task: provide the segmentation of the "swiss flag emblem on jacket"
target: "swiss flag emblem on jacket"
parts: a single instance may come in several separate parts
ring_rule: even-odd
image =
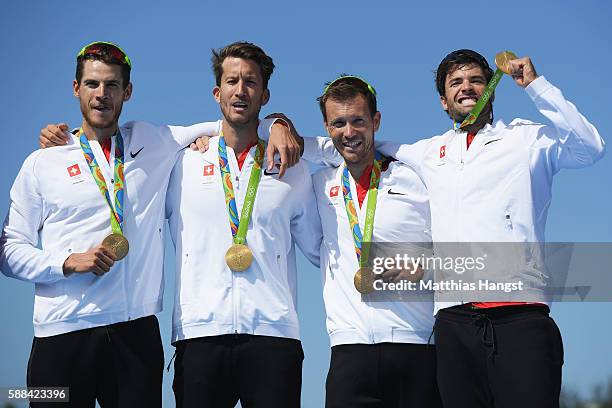
[[[329,192],[329,196],[332,197],[337,197],[339,192],[340,186],[332,186]]]
[[[66,168],[70,177],[72,177],[77,176],[81,174],[81,172],[80,168],[78,164],[74,164]]]
[[[214,165],[206,165],[204,166],[203,175],[206,176],[210,176],[214,175]]]
[[[439,156],[440,158],[444,158],[445,157],[446,149],[446,145],[444,145],[440,147]]]

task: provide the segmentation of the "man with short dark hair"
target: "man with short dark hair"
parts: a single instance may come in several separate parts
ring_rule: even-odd
[[[262,77],[264,90],[267,90],[269,81],[275,67],[272,58],[267,55],[261,48],[245,41],[239,41],[217,50],[213,49],[211,61],[216,85],[220,87],[223,75],[223,64],[226,58],[236,58],[255,61],[258,65],[260,69]]]
[[[303,353],[300,340],[297,307],[296,243],[310,261],[317,264],[321,240],[320,223],[312,191],[312,182],[307,166],[302,162],[289,169],[281,180],[277,165],[264,157],[265,145],[257,128],[260,108],[268,102],[270,95],[267,85],[274,66],[271,59],[259,46],[240,41],[213,52],[212,63],[216,79],[213,94],[223,116],[220,136],[210,139],[210,148],[205,154],[187,149],[181,153],[172,173],[167,199],[166,211],[176,252],[176,286],[172,341],[176,347],[175,374],[173,386],[177,407],[231,408],[240,400],[243,407],[300,407]]]
[[[93,406],[96,400],[103,406],[160,407],[163,363],[163,351],[155,312],[161,312],[163,196],[174,158],[167,150],[177,151],[204,130],[210,134],[217,130],[215,123],[194,128],[157,127],[139,122],[117,125],[123,103],[131,98],[132,88],[129,78],[131,62],[123,50],[111,43],[97,42],[86,46],[78,53],[74,95],[79,99],[83,120],[82,125],[65,146],[33,152],[26,160],[11,189],[11,203],[2,234],[2,272],[8,276],[35,283],[34,330],[35,336],[28,366],[27,386],[69,386],[69,406],[78,407]],[[32,406],[47,406],[32,401]]]
[[[515,118],[508,126],[501,120],[493,123],[492,98],[473,123],[461,128],[460,124],[465,120],[482,96],[493,74],[485,58],[472,50],[458,50],[447,55],[440,64],[435,77],[442,107],[454,122],[453,128],[444,134],[409,145],[382,143],[377,147],[381,152],[407,163],[422,177],[430,196],[433,244],[449,242],[520,242],[526,245],[544,242],[545,223],[550,202],[553,176],[563,168],[579,168],[591,165],[603,156],[605,145],[597,131],[557,89],[536,72],[529,57],[510,59],[507,69],[518,86],[524,88],[542,114],[552,122],[552,126]],[[562,340],[557,326],[550,317],[548,296],[540,285],[527,302],[484,302],[477,299],[462,305],[440,301],[435,302],[436,322],[435,329],[440,393],[445,407],[558,407],[563,359]],[[337,165],[342,162],[331,147],[332,142],[327,138],[304,139],[304,159],[318,163]],[[519,269],[516,278],[547,280],[543,270],[533,274]]]
[[[368,257],[369,242],[375,242],[382,248],[389,243],[408,243],[419,250],[411,256],[418,256],[431,244],[429,207],[427,191],[416,172],[404,164],[381,155],[374,147],[374,135],[380,126],[381,114],[377,109],[376,93],[373,87],[363,79],[345,74],[328,84],[319,100],[325,126],[336,149],[345,161],[339,168],[325,168],[313,175],[314,191],[321,218],[324,244],[321,248],[321,269],[328,331],[332,348],[330,365],[326,385],[326,408],[350,407],[429,408],[441,407],[436,380],[435,346],[427,344],[433,327],[433,295],[424,291],[408,300],[400,298],[394,289],[385,290],[383,283],[401,284],[420,281],[422,270],[390,268],[380,274],[380,280],[372,281],[373,276],[368,277],[371,261]]]

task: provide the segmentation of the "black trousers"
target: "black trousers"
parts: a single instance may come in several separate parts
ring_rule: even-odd
[[[429,345],[393,343],[361,344],[340,345],[332,347],[331,361],[326,383],[326,408],[435,408],[442,407],[436,382],[436,361],[435,346]]]
[[[444,408],[558,408],[563,360],[563,347],[559,329],[548,313],[548,307],[541,305],[531,305],[509,306],[490,309],[473,309],[469,304],[441,310],[438,314],[434,328],[436,339],[438,367],[438,381]]]
[[[31,407],[93,408],[97,399],[101,407],[162,407],[162,380],[164,357],[157,318],[153,315],[135,320],[48,337],[34,338],[28,365],[27,378],[27,387],[69,387],[69,403],[31,403]]]
[[[300,406],[303,354],[301,342],[294,339],[243,334],[233,334],[190,339],[177,342],[176,347],[175,373],[173,386],[177,408],[191,407],[204,408],[233,408],[239,399],[243,408],[291,408]]]

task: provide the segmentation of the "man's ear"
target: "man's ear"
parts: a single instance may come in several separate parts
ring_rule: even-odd
[[[270,93],[269,89],[266,88],[263,92],[262,99],[262,106],[266,105],[268,102],[270,98]]]
[[[381,120],[381,114],[378,110],[373,117],[374,132],[377,132],[379,128]]]
[[[212,91],[214,97],[217,103],[220,103],[220,88],[219,86],[215,86]]]
[[[132,83],[130,81],[124,91],[123,101],[125,102],[129,100],[131,97],[133,89]]]
[[[446,98],[444,96],[440,96],[440,101],[444,111],[448,112],[448,107]]]
[[[74,79],[73,82],[73,95],[78,98],[79,96],[79,92],[80,86],[76,79]]]
[[[327,132],[330,137],[331,137],[331,133],[329,129],[329,125],[326,120],[323,120],[323,125]]]

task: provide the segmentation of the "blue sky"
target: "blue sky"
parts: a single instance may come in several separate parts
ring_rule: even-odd
[[[596,1],[532,2],[528,5],[505,2],[437,2],[432,6],[379,2],[305,2],[297,7],[288,2],[131,2],[107,1],[95,4],[70,0],[60,2],[40,1],[4,2],[0,16],[0,83],[1,95],[0,123],[6,126],[2,156],[4,170],[0,175],[0,213],[7,213],[9,188],[24,158],[37,147],[38,130],[49,122],[65,121],[74,126],[80,122],[80,112],[71,90],[76,54],[82,45],[97,39],[120,43],[133,61],[134,96],[124,107],[123,120],[146,120],[158,123],[186,124],[219,118],[219,110],[210,93],[214,83],[210,67],[210,50],[237,40],[248,40],[262,46],[274,59],[277,68],[270,82],[271,100],[261,113],[281,111],[291,117],[303,135],[321,134],[324,130],[316,101],[324,82],[344,72],[366,77],[376,88],[383,122],[377,138],[410,142],[444,132],[451,124],[440,108],[431,73],[446,53],[459,48],[474,48],[492,61],[496,52],[506,48],[531,57],[538,72],[548,77],[595,125],[605,139],[612,133],[610,102],[612,87],[609,77],[612,8],[608,3]],[[610,217],[612,157],[610,153],[595,166],[577,171],[562,171],[555,180],[547,228],[548,241],[591,241],[612,242],[612,222]],[[564,383],[585,392],[612,374],[610,303],[556,304],[552,311],[563,333],[565,349]],[[322,407],[329,354],[319,272],[302,258],[299,262],[299,308],[305,354],[303,389],[303,406]],[[0,281],[0,386],[23,385],[33,331],[31,325],[33,286],[2,277]],[[525,93],[506,78],[497,89],[495,116],[509,121],[516,117],[543,120]],[[168,361],[174,351],[169,343],[173,264],[173,251],[167,251],[165,310],[160,317]],[[166,406],[173,406],[170,371],[164,378]],[[603,265],[602,272],[609,273],[610,265]]]

